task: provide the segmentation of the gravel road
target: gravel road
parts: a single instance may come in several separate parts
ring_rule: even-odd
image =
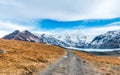
[[[93,67],[90,66],[92,65],[88,63],[82,59],[81,59],[69,50],[66,50],[66,55],[62,58],[59,60],[54,64],[49,67],[47,67],[49,68],[38,75],[102,75],[102,74],[95,72]]]

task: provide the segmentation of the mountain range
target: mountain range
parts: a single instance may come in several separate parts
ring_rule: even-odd
[[[47,44],[57,45],[58,46],[67,48],[66,47],[84,48],[90,48],[105,49],[111,49],[120,48],[120,31],[118,30],[114,31],[110,31],[106,33],[99,35],[93,38],[95,39],[91,40],[91,42],[88,42],[87,39],[90,38],[86,35],[79,32],[80,33],[72,33],[56,34],[52,35],[44,34],[34,34],[30,32],[27,30],[26,30],[22,32],[21,32],[18,30],[15,31],[3,37],[5,39],[15,40],[19,40],[33,42],[39,42]]]
[[[120,48],[120,31],[118,30],[116,31],[108,31],[107,33],[100,35],[96,36],[89,45],[93,46],[91,47],[94,48],[101,48],[99,49],[103,48],[101,49],[107,48],[111,49]]]

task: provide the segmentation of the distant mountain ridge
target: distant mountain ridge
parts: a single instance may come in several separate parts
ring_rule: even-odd
[[[19,40],[25,41],[36,42],[40,42],[42,43],[55,45],[63,47],[67,47],[82,48],[91,48],[106,49],[111,49],[120,48],[120,31],[116,30],[118,31],[110,31],[104,34],[99,35],[97,36],[92,40],[91,40],[90,44],[88,41],[87,43],[87,38],[90,38],[85,35],[81,33],[73,33],[57,34],[52,35],[44,34],[34,34],[26,30],[22,32],[21,32],[18,30],[17,30],[15,31],[14,32],[7,35],[2,38],[6,39]]]
[[[64,42],[59,40],[60,39],[57,39],[50,35],[43,34],[38,36],[39,38],[39,39],[42,43],[55,45],[63,47],[69,47],[71,45],[68,45],[68,44]]]
[[[55,44],[55,45],[58,45],[63,47],[81,47],[82,48],[86,47],[88,43],[86,42],[86,36],[85,35],[80,35],[80,34],[68,34],[68,33],[65,33],[65,34],[53,34],[53,35],[48,35],[48,34],[41,34],[41,35],[37,35],[41,39],[45,41],[41,41],[49,44]],[[84,36],[82,37],[82,36]],[[46,39],[46,40],[45,40]],[[49,42],[48,41],[49,41]]]
[[[4,39],[17,40],[27,41],[32,42],[40,42],[39,38],[33,34],[26,30],[22,32],[21,32],[18,30],[14,31],[14,32],[7,35],[3,37]]]
[[[110,48],[108,49],[120,48],[120,31],[118,30],[116,31],[110,31],[104,34],[96,36],[90,44],[92,47],[93,48],[97,48],[103,49],[107,48],[105,49]]]
[[[89,44],[85,41],[86,37],[87,36],[83,35],[79,36],[79,34],[74,35],[76,34],[68,34],[62,35],[58,34],[54,35],[41,34],[37,35],[30,32],[26,30],[22,32],[21,32],[18,30],[15,31],[3,37],[5,39],[15,40],[19,40],[33,42],[41,42],[42,43],[55,45],[63,47],[79,47],[83,48],[87,46],[85,45]]]

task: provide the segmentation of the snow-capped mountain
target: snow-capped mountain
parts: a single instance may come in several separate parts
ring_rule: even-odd
[[[85,48],[88,44],[86,41],[87,36],[82,34],[83,33],[65,33],[61,34],[55,34],[49,35],[51,34],[47,35],[49,34],[43,34],[39,35],[41,34],[36,34],[36,36],[39,36],[40,40],[44,43],[56,45],[64,47],[74,47],[81,48]]]
[[[87,37],[81,33],[71,33],[57,34],[52,35],[44,34],[38,34],[40,35],[36,34],[33,34],[30,32],[26,30],[22,32],[21,32],[18,30],[14,31],[15,32],[8,34],[10,35],[6,35],[6,36],[2,38],[6,39],[10,39],[19,40],[26,41],[39,42],[47,44],[58,45],[56,46],[67,47],[74,47],[81,48],[85,48],[88,44],[86,41],[86,39]]]
[[[42,43],[55,45],[63,47],[67,47],[80,48],[93,48],[106,49],[104,48],[109,49],[120,48],[120,31],[110,31],[101,35],[96,36],[92,41],[91,43],[90,41],[90,43],[86,40],[90,38],[89,37],[80,32],[72,33],[56,34],[41,34],[37,35],[39,34],[34,34],[26,30],[22,32],[21,32],[18,30],[14,31],[15,32],[8,34],[10,35],[6,35],[6,36],[2,38],[7,39],[20,40],[25,41],[36,42],[40,42]]]
[[[60,40],[55,38],[51,35],[43,34],[42,34],[38,36],[40,40],[40,42],[47,44],[57,45],[58,46],[64,47],[68,47],[70,46],[66,43]]]
[[[87,36],[82,34],[83,33],[79,34],[81,33],[66,33],[62,34],[56,34],[52,36],[55,37],[55,38],[60,40],[66,43],[71,47],[78,47],[82,48],[86,46],[87,45],[86,38],[87,40]]]
[[[106,33],[95,37],[93,40],[89,45],[91,45],[92,48],[107,48],[111,49],[116,48],[120,48],[120,31],[110,31]]]
[[[2,38],[6,39],[19,40],[33,42],[40,42],[39,38],[33,34],[26,30],[22,32],[21,32],[18,30],[14,31],[14,32],[7,35]]]

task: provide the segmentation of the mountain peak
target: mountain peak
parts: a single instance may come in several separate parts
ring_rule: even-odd
[[[21,33],[31,33],[27,30],[25,30]]]
[[[17,33],[21,31],[18,30],[13,31]]]
[[[27,30],[26,30],[22,32],[21,32],[18,30],[14,31],[13,33],[9,34],[2,38],[7,39],[20,40],[25,41],[36,42],[40,42],[39,38]]]
[[[12,39],[16,37],[16,36],[20,34],[20,31],[19,30],[15,30],[15,31],[3,37],[5,39]]]
[[[15,30],[15,31],[10,34],[12,34],[16,35],[20,33],[20,31],[19,30]]]
[[[116,48],[120,48],[120,41],[119,43],[120,39],[120,31],[118,30],[114,31],[108,31],[107,33],[100,35],[96,36],[91,43],[91,45],[92,45],[96,48],[104,48],[111,49]]]

